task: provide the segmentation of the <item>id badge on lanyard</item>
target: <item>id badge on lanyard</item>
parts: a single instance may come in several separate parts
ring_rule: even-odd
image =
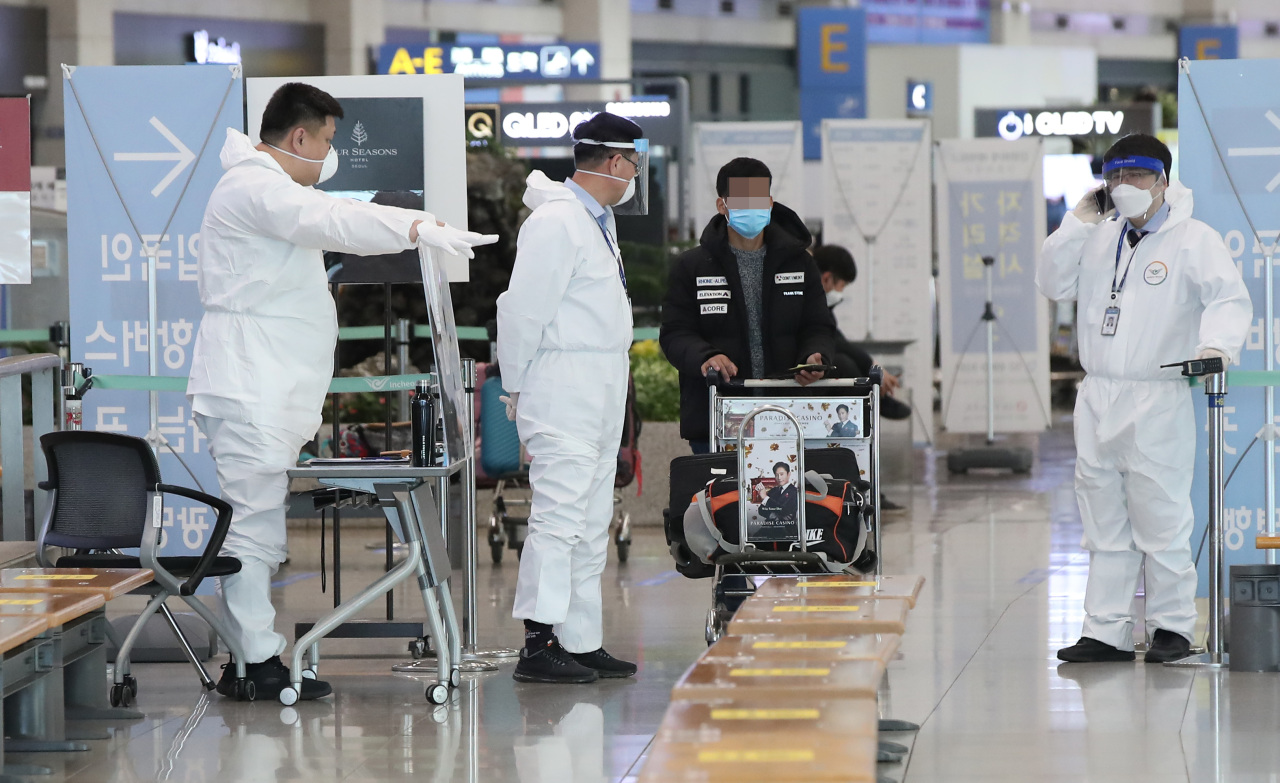
[[[1122,291],[1136,252],[1136,243],[1134,246],[1124,273],[1117,284],[1116,277],[1119,273],[1119,262],[1125,239],[1126,232],[1122,228],[1116,252],[1115,267],[1113,274],[1113,281],[1111,289],[1111,305],[1105,309],[1101,330],[1101,336],[1113,336],[1117,334],[1120,311],[1118,304],[1118,298]]]

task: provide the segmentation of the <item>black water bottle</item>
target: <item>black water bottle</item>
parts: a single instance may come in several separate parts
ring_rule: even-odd
[[[435,462],[435,405],[429,382],[424,380],[417,381],[415,394],[411,402],[411,427],[412,447],[411,464],[415,467],[432,467]]]

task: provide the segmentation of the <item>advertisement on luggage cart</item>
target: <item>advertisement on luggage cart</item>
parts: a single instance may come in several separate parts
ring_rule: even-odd
[[[240,66],[108,66],[68,68],[63,84],[66,144],[69,305],[71,314],[71,355],[100,376],[148,376],[148,255],[156,256],[157,317],[156,330],[157,375],[185,379],[189,374],[193,342],[203,315],[196,278],[201,226],[207,200],[223,173],[219,158],[227,128],[243,128]],[[183,392],[159,392],[158,435],[168,444],[159,449],[160,472],[167,482],[218,494],[217,476],[204,434],[197,427]],[[145,391],[94,388],[84,397],[83,429],[146,436],[150,427],[149,393]],[[164,555],[187,555],[203,551],[217,512],[202,504],[169,494],[163,508]]]
[[[1255,547],[1255,538],[1266,530],[1264,439],[1265,415],[1263,388],[1232,385],[1231,376],[1240,371],[1265,370],[1265,270],[1269,253],[1279,261],[1280,216],[1275,209],[1277,190],[1280,186],[1280,108],[1276,104],[1274,85],[1280,82],[1280,60],[1193,60],[1180,75],[1179,164],[1174,176],[1193,191],[1195,201],[1193,215],[1221,234],[1249,289],[1255,315],[1237,366],[1230,367],[1224,407],[1224,469],[1235,477],[1225,487],[1222,527],[1226,566],[1264,562],[1264,554]],[[1191,540],[1193,555],[1203,549],[1197,562],[1198,596],[1207,596],[1209,545],[1204,544],[1208,503],[1207,405],[1203,387],[1192,388],[1197,433],[1196,460],[1191,496],[1196,520]],[[1174,356],[1164,360],[1170,362],[1191,358]],[[1271,327],[1280,329],[1280,318]]]
[[[780,440],[754,439],[746,442],[744,449],[745,468],[742,496],[747,498],[746,506],[748,538],[751,542],[794,541],[798,534],[798,506],[800,494],[797,465],[798,455],[794,439]]]
[[[788,400],[767,400],[769,404],[789,410],[800,423],[803,430],[806,449],[825,448],[847,448],[855,453],[860,472],[865,479],[870,463],[871,434],[866,425],[870,412],[869,400],[865,398],[834,398],[804,398]],[[759,399],[727,399],[720,401],[721,423],[719,429],[724,450],[735,450],[742,422],[750,412],[766,401]],[[794,426],[789,418],[780,413],[766,411],[757,415],[747,426],[746,438],[750,440],[764,438],[792,438],[788,442],[794,443]]]

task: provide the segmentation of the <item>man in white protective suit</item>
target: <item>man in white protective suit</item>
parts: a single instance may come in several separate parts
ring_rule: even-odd
[[[517,255],[507,291],[499,297],[497,351],[508,408],[530,457],[531,512],[519,570],[513,616],[524,621],[527,637],[513,676],[520,682],[587,683],[602,677],[634,676],[637,666],[611,657],[603,648],[601,577],[606,562],[616,469],[628,383],[632,314],[611,206],[630,200],[641,166],[636,145],[643,132],[634,122],[603,112],[574,129],[576,174],[561,184],[536,171],[528,177],[524,203],[533,210],[520,230]]]
[[[1083,528],[1082,546],[1091,553],[1082,639],[1058,652],[1059,659],[1070,662],[1134,661],[1135,592],[1145,559],[1145,630],[1150,642],[1144,661],[1158,664],[1188,656],[1196,619],[1195,596],[1197,581],[1190,543],[1194,515],[1190,499],[1196,438],[1191,389],[1176,368],[1161,369],[1161,365],[1210,356],[1236,363],[1252,320],[1252,304],[1239,272],[1218,232],[1192,217],[1192,191],[1170,179],[1171,152],[1156,138],[1136,133],[1118,140],[1104,156],[1103,176],[1114,210],[1100,191],[1088,193],[1045,242],[1037,271],[1037,286],[1050,300],[1077,300],[1077,331],[1081,362],[1087,374],[1078,392],[1073,421],[1077,453],[1075,487]]]
[[[275,631],[270,581],[286,554],[285,508],[288,484],[287,470],[295,465],[301,447],[316,434],[332,372],[338,325],[322,255],[327,250],[366,255],[399,252],[421,244],[472,257],[471,247],[497,240],[439,224],[429,213],[336,198],[312,187],[337,171],[337,156],[330,143],[343,108],[332,96],[310,85],[290,82],[275,92],[263,113],[259,144],[230,128],[220,157],[225,172],[210,197],[202,223],[198,278],[205,313],[195,343],[187,395],[216,465],[222,497],[232,505],[234,516],[221,553],[240,559],[241,572],[221,579],[219,590],[230,630],[241,644],[257,698],[274,698],[289,681],[289,669],[279,660],[287,639]],[[332,692],[325,682],[304,679],[300,699],[315,699]],[[234,666],[226,666],[217,690],[226,697],[235,695]]]

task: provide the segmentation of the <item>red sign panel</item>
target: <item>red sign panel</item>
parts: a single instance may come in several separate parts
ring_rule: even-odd
[[[30,192],[31,144],[30,108],[27,98],[0,98],[0,192]]]

